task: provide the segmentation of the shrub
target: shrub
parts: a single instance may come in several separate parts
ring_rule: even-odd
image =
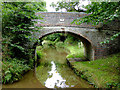
[[[43,57],[43,53],[41,51],[37,51],[37,59],[41,59]]]
[[[42,53],[43,47],[41,46],[37,46],[36,49],[36,55],[37,55],[36,59],[41,59],[43,56],[43,51]]]
[[[25,60],[24,62],[16,59],[14,58],[15,59],[11,59],[7,61],[3,61],[2,66],[2,83],[4,84],[9,83],[13,83],[15,81],[19,81],[17,80],[21,79],[23,74],[31,68],[26,64],[25,65]]]
[[[54,45],[57,47],[64,48],[64,43],[62,42],[58,42]]]

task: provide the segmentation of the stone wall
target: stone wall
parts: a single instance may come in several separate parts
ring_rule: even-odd
[[[43,29],[40,29],[40,33],[33,33],[33,36],[31,36],[37,38],[31,43],[29,43],[29,46],[33,46],[36,41],[37,43],[36,39],[39,39],[47,35],[54,33],[59,33],[57,32],[65,33],[69,33],[76,37],[77,37],[83,42],[85,49],[85,54],[88,59],[93,60],[109,55],[115,53],[120,52],[120,36],[114,40],[112,41],[109,42],[111,43],[101,45],[100,42],[102,42],[108,38],[109,38],[113,35],[119,32],[120,28],[120,22],[118,21],[111,21],[113,22],[106,24],[108,25],[103,25],[100,30],[97,30],[97,27],[99,26],[93,26],[89,24],[85,24],[85,23],[80,25],[72,24],[71,23],[74,19],[81,18],[88,15],[89,14],[74,12],[39,12],[35,14],[38,15],[39,15],[44,19],[42,20],[36,20],[37,22],[38,23],[34,25],[37,26],[43,27]]]
[[[108,24],[103,25],[97,24],[99,25],[94,26],[90,24],[82,23],[84,24],[76,25],[75,23],[71,24],[71,21],[72,23],[74,19],[81,18],[85,16],[86,16],[90,15],[83,12],[39,12],[37,13],[36,14],[36,15],[40,15],[43,19],[44,20],[35,20],[39,23],[35,24],[38,26],[49,27],[54,26],[58,26],[73,27],[88,28],[101,28],[103,30],[119,30],[120,32],[120,21],[118,20],[113,20],[113,21],[108,23]],[[100,27],[101,26],[103,27]]]
[[[113,35],[119,31],[111,31],[107,30],[99,31],[95,29],[82,28],[72,27],[45,27],[39,31],[41,32],[39,33],[34,33],[32,37],[40,38],[41,40],[41,38],[46,36],[47,35],[54,33],[69,33],[78,38],[82,41],[85,47],[85,53],[87,58],[91,60],[94,60],[100,58],[104,56],[106,56],[110,54],[115,53],[120,51],[120,46],[119,48],[120,42],[119,38],[116,38],[116,40],[112,41],[111,40],[109,44],[104,44],[102,45],[99,43],[107,39],[108,38],[109,38]],[[35,43],[34,41],[33,43]]]
[[[44,20],[35,20],[39,23],[35,24],[38,26],[45,26],[43,27],[47,26],[47,27],[51,26],[49,27],[54,26],[64,26],[69,27],[67,26],[72,27],[84,27],[95,28],[91,25],[86,24],[76,25],[75,23],[73,24],[70,23],[73,22],[74,19],[81,18],[88,15],[88,14],[83,13],[81,12],[82,13],[74,12],[39,12],[37,13],[36,14],[36,15],[40,15],[43,19]]]

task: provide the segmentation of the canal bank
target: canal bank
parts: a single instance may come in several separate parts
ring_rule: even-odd
[[[111,55],[105,58],[103,58],[93,61],[77,61],[73,59],[67,59],[67,62],[68,64],[76,74],[85,80],[89,82],[90,85],[91,83],[94,87],[99,88],[120,88],[120,53],[112,55]]]

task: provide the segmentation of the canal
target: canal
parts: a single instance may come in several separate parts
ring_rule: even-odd
[[[68,53],[64,48],[60,49],[50,48],[45,48],[43,51],[43,57],[38,61],[40,62],[38,66],[36,67],[34,71],[30,71],[26,74],[25,75],[22,80],[19,81],[12,84],[3,85],[3,88],[93,88],[93,86],[89,85],[89,83],[81,78],[75,74],[73,70],[67,65],[66,57]]]

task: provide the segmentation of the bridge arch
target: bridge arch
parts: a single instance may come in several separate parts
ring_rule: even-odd
[[[94,48],[92,42],[86,37],[80,33],[78,35],[77,31],[76,33],[72,31],[53,31],[51,32],[47,32],[39,36],[39,39],[43,39],[42,38],[51,34],[58,33],[66,33],[71,35],[76,38],[77,38],[82,41],[82,42],[84,46],[84,55],[87,59],[92,60],[94,60]]]
[[[103,26],[99,32],[96,28],[97,27],[90,24],[83,23],[79,25],[74,24],[76,23],[71,24],[71,21],[72,23],[74,19],[81,18],[85,16],[90,15],[85,13],[71,12],[39,12],[35,14],[37,15],[41,15],[42,19],[43,20],[37,19],[34,21],[38,22],[34,25],[40,27],[42,26],[43,28],[39,30],[40,32],[41,33],[37,32],[38,33],[33,32],[32,35],[33,41],[28,43],[27,46],[31,48],[35,48],[37,40],[42,37],[46,35],[47,35],[57,32],[68,32],[77,37],[81,39],[83,38],[83,42],[85,47],[85,54],[90,60],[94,60],[98,59],[102,57],[106,57],[106,56],[120,51],[120,41],[119,37],[114,40],[112,40],[107,44],[100,44],[101,42],[106,41],[107,38],[110,38],[115,34],[119,32],[119,27],[115,27],[118,26],[119,22],[112,22],[107,25]],[[113,25],[115,24],[117,25]]]

